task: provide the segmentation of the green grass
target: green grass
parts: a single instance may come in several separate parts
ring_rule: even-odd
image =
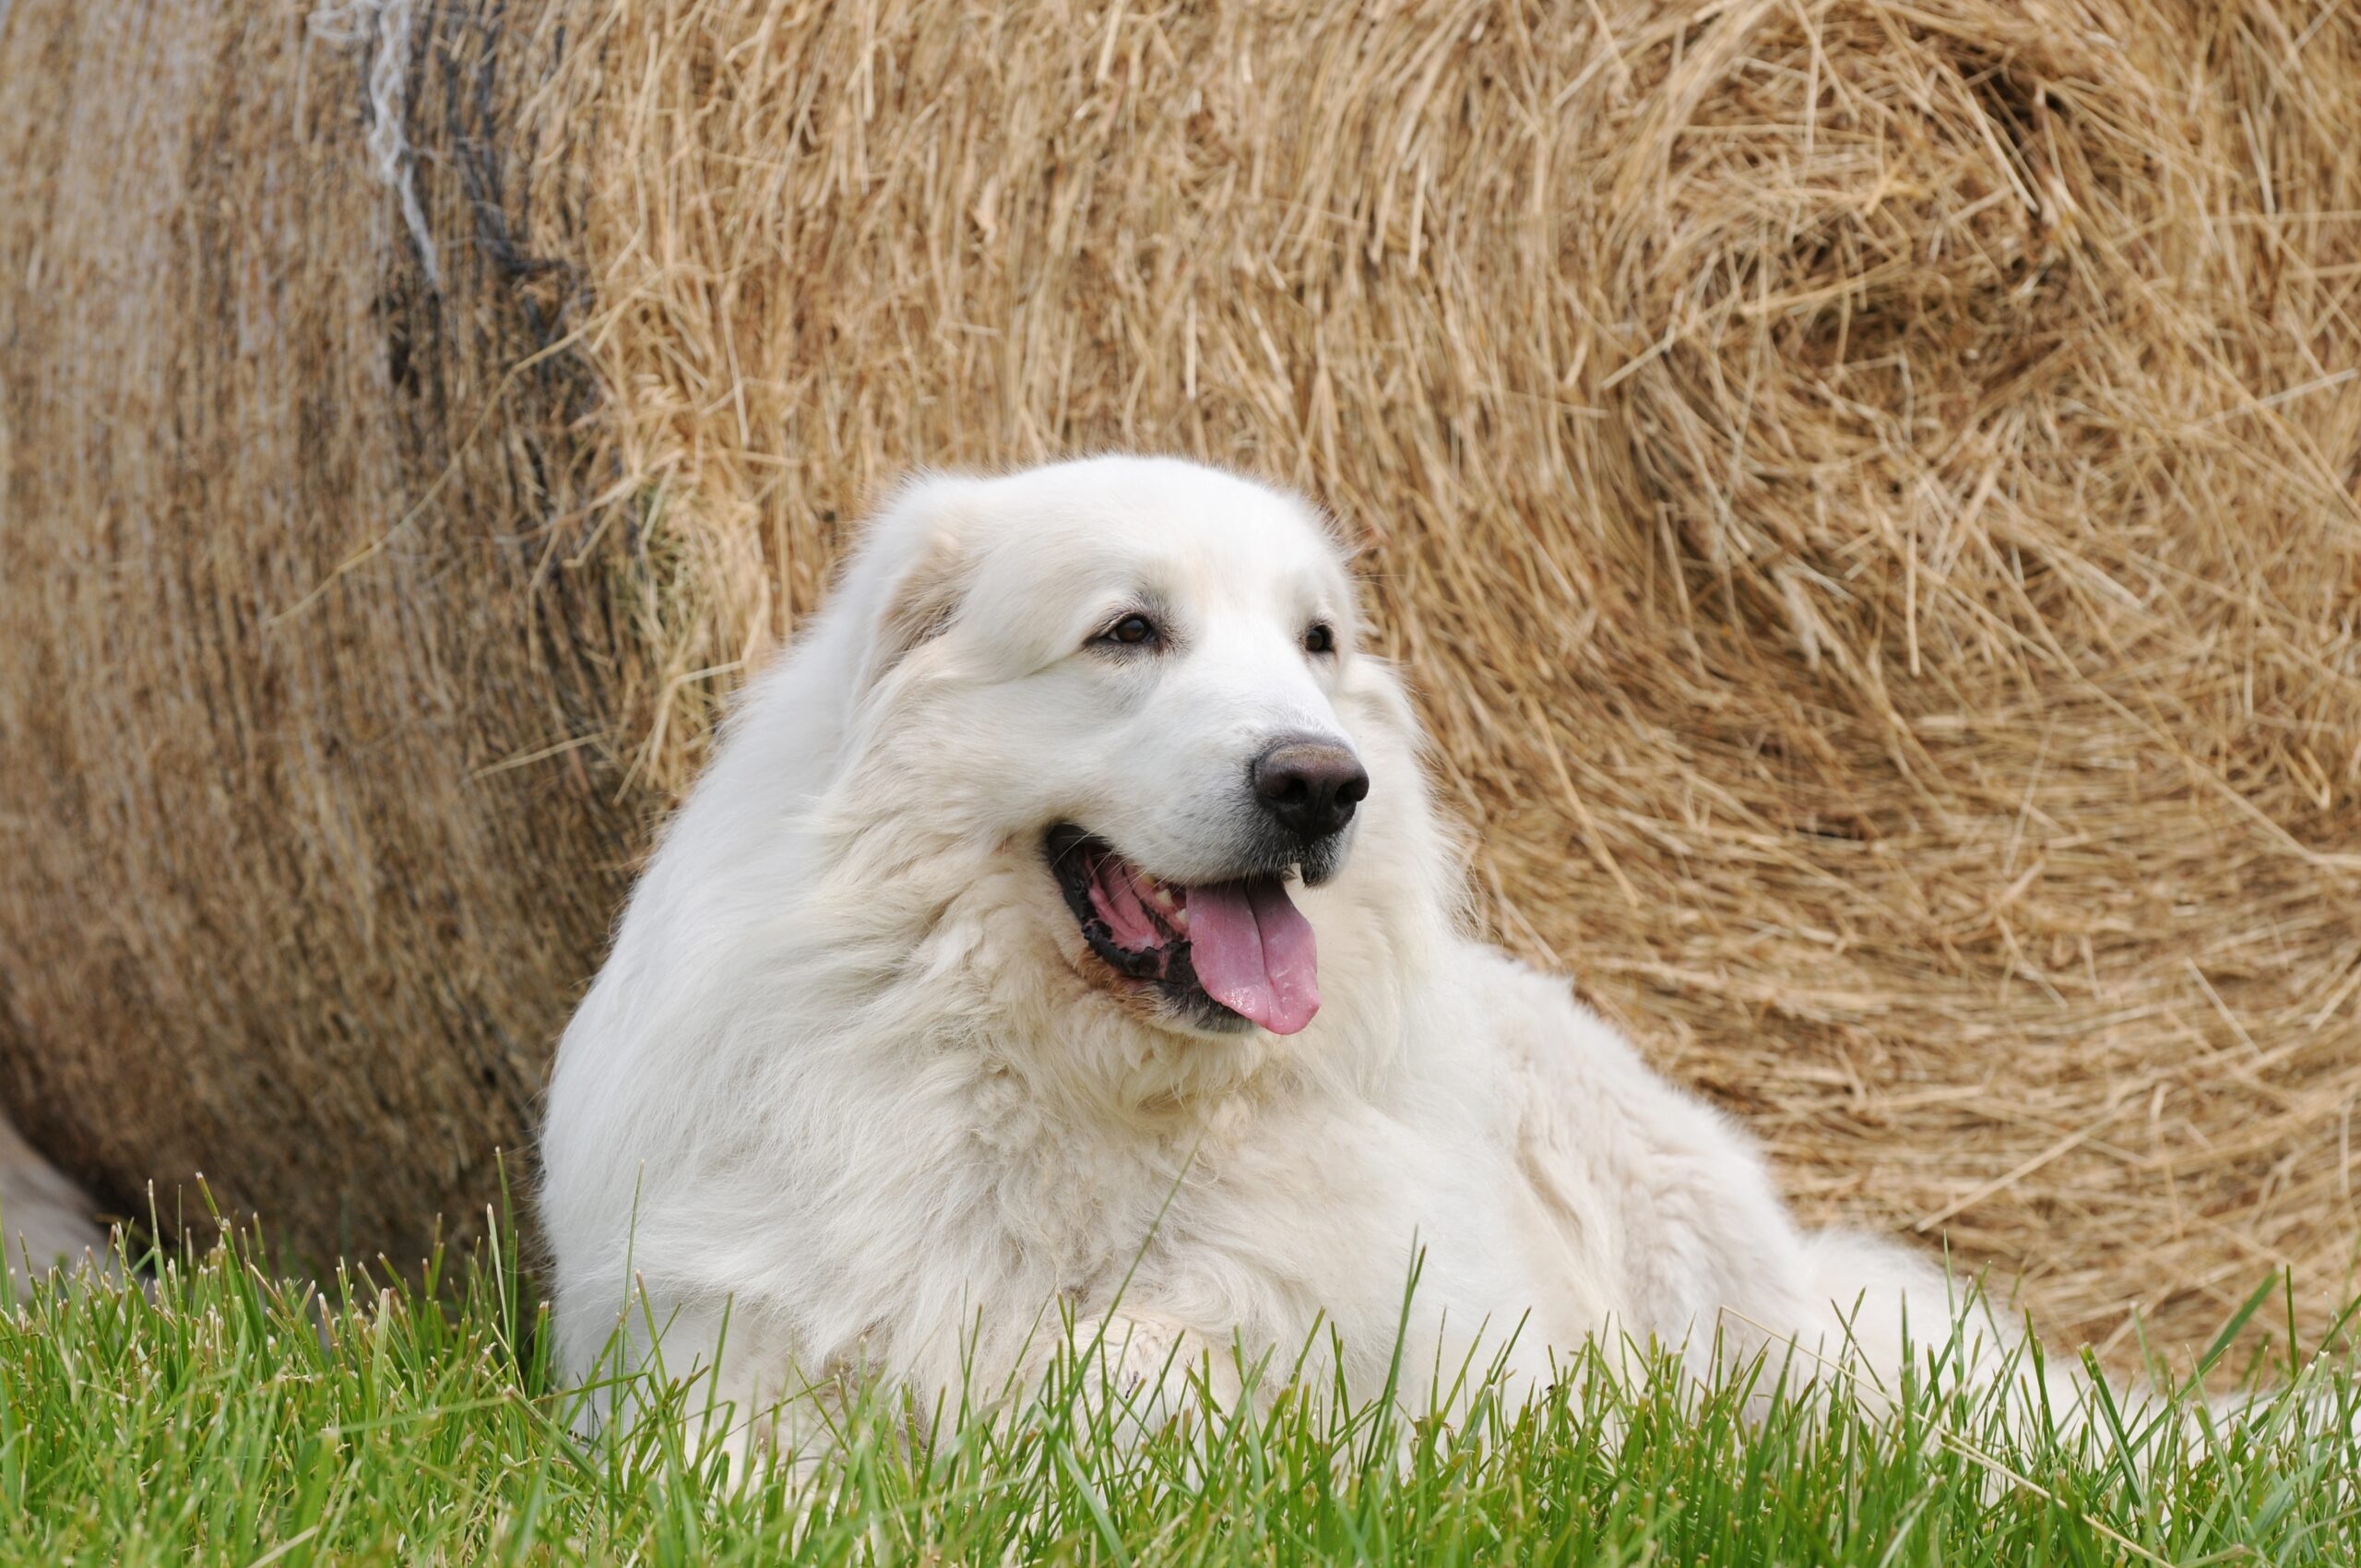
[[[0,1323],[0,1559],[31,1563],[1063,1562],[1328,1562],[1880,1564],[2361,1562],[2355,1388],[2349,1370],[2314,1361],[2301,1387],[2228,1432],[2191,1416],[2107,1439],[2062,1436],[2037,1413],[1916,1383],[1886,1417],[1803,1390],[1759,1408],[1778,1370],[1699,1390],[1665,1363],[1627,1383],[1594,1371],[1525,1409],[1486,1403],[1451,1427],[1290,1393],[1265,1410],[1125,1444],[1073,1398],[918,1427],[883,1394],[847,1417],[838,1465],[731,1479],[685,1421],[658,1415],[588,1443],[573,1438],[525,1281],[492,1255],[444,1280],[380,1289],[350,1277],[328,1302],[275,1280],[235,1247],[164,1264],[150,1286],[46,1287]]]

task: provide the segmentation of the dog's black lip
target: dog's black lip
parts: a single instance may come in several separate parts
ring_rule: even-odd
[[[1052,830],[1045,847],[1065,900],[1090,945],[1109,966],[1130,978],[1146,980],[1159,979],[1167,970],[1167,954],[1184,954],[1188,940],[1171,929],[1152,908],[1144,910],[1166,941],[1162,949],[1137,953],[1115,944],[1110,931],[1090,900],[1090,886],[1098,860],[1105,855],[1117,853],[1110,844],[1067,824]]]
[[[1169,942],[1157,952],[1138,953],[1121,947],[1090,901],[1092,873],[1099,856],[1121,854],[1111,842],[1071,823],[1060,823],[1046,833],[1043,849],[1050,870],[1086,944],[1115,972],[1154,989],[1171,1010],[1197,1028],[1218,1032],[1236,1032],[1251,1027],[1251,1021],[1208,994],[1195,975],[1188,939],[1167,926],[1152,909],[1146,911]]]

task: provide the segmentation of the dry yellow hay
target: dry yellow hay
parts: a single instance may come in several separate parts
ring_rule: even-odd
[[[2118,1339],[2135,1305],[2170,1339],[2204,1332],[2268,1268],[2292,1264],[2308,1313],[2352,1287],[2361,998],[2361,12],[2319,0],[1603,0],[1562,6],[727,7],[699,0],[350,6],[320,30],[296,7],[18,0],[0,35],[0,573],[1,1085],[37,1143],[117,1197],[197,1168],[313,1244],[413,1245],[419,1216],[481,1198],[490,1146],[526,1126],[536,1072],[656,813],[695,769],[719,700],[814,600],[848,518],[910,465],[1000,465],[1115,445],[1200,454],[1301,486],[1368,535],[1370,586],[1438,731],[1448,796],[1484,833],[1472,872],[1501,940],[1546,961],[1767,1137],[1806,1209],[1915,1229],[2017,1272],[2056,1333]],[[408,140],[387,185],[368,134],[390,78]],[[402,214],[404,178],[420,196],[441,290]],[[371,72],[409,27],[407,70]]]

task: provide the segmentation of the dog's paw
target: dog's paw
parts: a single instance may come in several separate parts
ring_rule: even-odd
[[[1204,1336],[1176,1324],[1148,1317],[1117,1313],[1076,1323],[1071,1341],[1082,1386],[1095,1396],[1122,1435],[1135,1439],[1210,1413],[1205,1407],[1223,1408],[1237,1396],[1238,1380],[1232,1357]]]

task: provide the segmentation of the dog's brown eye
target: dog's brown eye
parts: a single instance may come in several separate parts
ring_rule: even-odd
[[[1158,631],[1155,623],[1144,614],[1133,613],[1121,618],[1104,633],[1100,640],[1126,646],[1144,646],[1158,639]]]
[[[1334,651],[1335,642],[1332,627],[1325,624],[1314,624],[1307,630],[1304,639],[1304,646],[1307,651],[1313,654],[1325,654]]]

